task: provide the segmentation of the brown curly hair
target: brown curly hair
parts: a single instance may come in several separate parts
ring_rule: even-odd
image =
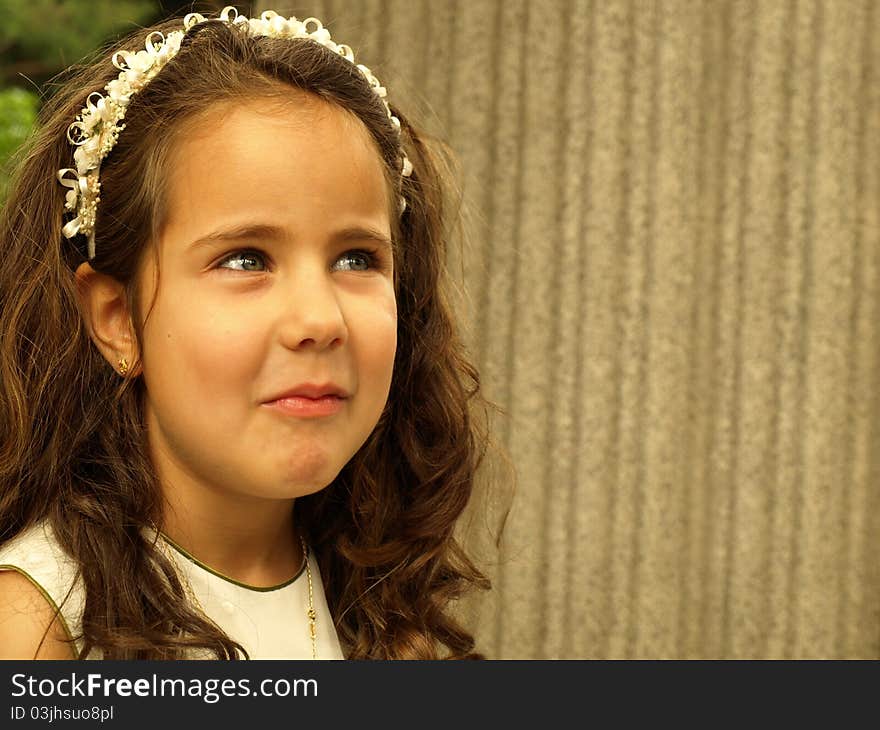
[[[402,129],[399,139],[376,95],[349,62],[312,41],[253,38],[226,23],[208,22],[188,31],[178,55],[131,101],[116,148],[103,162],[93,268],[123,283],[131,313],[140,311],[134,276],[162,225],[167,159],[186,124],[214,102],[283,96],[293,86],[355,113],[374,139],[395,195],[405,195],[408,209],[394,225],[395,291],[398,307],[398,342],[389,401],[373,433],[335,479],[320,492],[297,499],[297,521],[318,559],[330,609],[347,658],[478,658],[473,637],[453,615],[450,603],[470,587],[489,588],[489,584],[452,532],[473,493],[476,471],[490,443],[486,415],[491,404],[482,396],[478,372],[468,359],[453,317],[445,268],[451,179],[446,146],[417,129],[393,104]],[[138,30],[69,72],[40,113],[40,124],[14,174],[0,222],[0,545],[42,519],[48,519],[65,551],[79,562],[86,593],[79,658],[98,647],[106,659],[177,659],[196,648],[220,659],[247,658],[246,651],[190,605],[171,562],[144,536],[143,527],[162,521],[159,483],[146,448],[143,378],[119,378],[91,341],[78,307],[73,272],[84,259],[83,246],[61,237],[64,194],[53,175],[70,164],[71,150],[65,133],[90,92],[99,90],[119,73],[108,60],[114,51],[138,47],[149,32],[180,29],[180,19]],[[415,168],[411,177],[401,179],[398,170],[401,143]],[[140,346],[144,323],[134,323]]]

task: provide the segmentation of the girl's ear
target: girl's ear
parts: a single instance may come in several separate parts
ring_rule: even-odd
[[[132,325],[132,321],[125,296],[123,285],[112,277],[95,271],[88,262],[80,264],[75,274],[77,294],[81,313],[93,342],[115,370],[119,371],[119,362],[122,357],[130,364],[140,362],[136,339]],[[140,369],[139,365],[127,373],[131,377],[136,376]]]

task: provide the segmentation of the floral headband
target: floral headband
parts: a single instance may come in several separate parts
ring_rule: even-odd
[[[65,168],[57,172],[57,180],[68,189],[64,208],[77,215],[61,228],[66,239],[82,233],[88,237],[88,260],[95,258],[95,223],[100,194],[99,176],[101,163],[115,145],[119,134],[126,127],[122,122],[132,95],[141,90],[178,52],[185,33],[195,25],[208,21],[199,13],[189,13],[183,19],[184,31],[171,31],[166,37],[159,30],[148,34],[145,43],[145,49],[137,52],[120,51],[113,54],[112,63],[121,73],[104,87],[106,93],[94,92],[87,97],[86,104],[67,131],[67,140],[76,147],[74,157],[76,168]],[[285,18],[272,11],[264,11],[259,18],[248,18],[239,14],[233,6],[227,6],[220,12],[219,19],[230,24],[247,27],[251,37],[266,36],[276,38],[302,38],[316,41],[354,64],[353,50],[348,46],[334,43],[320,21],[312,17],[299,21],[295,17]],[[400,135],[400,123],[385,100],[386,90],[365,65],[355,64],[383,103],[391,123]],[[410,177],[413,167],[402,150],[400,175]],[[406,206],[405,198],[401,197],[399,210],[402,214]]]

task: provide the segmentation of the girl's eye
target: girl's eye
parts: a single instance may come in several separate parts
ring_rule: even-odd
[[[265,254],[255,250],[240,250],[227,255],[217,264],[217,268],[222,268],[240,271],[255,272],[265,271],[267,267],[267,258]],[[341,270],[362,271],[381,268],[377,251],[357,250],[351,250],[341,255],[337,260],[336,266],[341,266]],[[259,268],[262,264],[263,268]]]
[[[359,271],[365,271],[377,267],[376,251],[355,250],[344,253],[338,260],[338,262],[344,262],[350,270]]]
[[[250,265],[257,261],[257,267],[261,261],[265,264],[265,257],[260,253],[255,251],[246,250],[235,252],[223,258],[218,264],[218,268],[232,268],[233,270],[248,271],[259,271],[260,269],[250,268]],[[242,266],[225,266],[229,262],[242,262]]]

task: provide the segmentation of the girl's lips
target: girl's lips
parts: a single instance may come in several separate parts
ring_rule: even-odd
[[[262,405],[284,415],[302,418],[312,418],[333,415],[341,410],[346,399],[338,396],[329,395],[316,398],[311,398],[303,396],[290,396],[266,403]]]

